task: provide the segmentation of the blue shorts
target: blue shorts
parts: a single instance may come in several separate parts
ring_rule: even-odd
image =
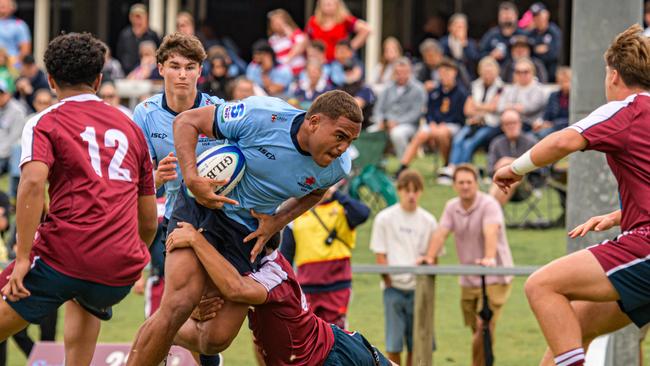
[[[398,353],[402,352],[405,340],[408,353],[412,351],[413,341],[412,337],[413,333],[414,305],[414,291],[402,290],[390,287],[384,290],[383,295],[385,323],[386,351],[392,353]]]
[[[31,292],[30,296],[15,302],[6,301],[27,322],[39,324],[41,320],[55,311],[66,301],[73,300],[91,314],[102,320],[110,320],[112,316],[112,306],[118,303],[128,295],[132,286],[110,286],[70,277],[55,270],[38,257],[33,260],[32,267],[23,280],[23,285]],[[11,273],[13,266],[13,261],[2,274],[3,278]]]
[[[335,342],[323,365],[324,366],[347,366],[351,365],[358,366],[390,366],[391,364],[387,359],[358,332],[349,333],[341,329],[335,325],[331,325],[333,332]]]
[[[227,217],[221,209],[210,209],[199,204],[187,194],[187,189],[185,185],[181,185],[168,226],[168,233],[172,232],[177,226],[177,222],[186,222],[191,224],[196,228],[202,228],[204,237],[227,260],[243,275],[257,270],[264,251],[259,254],[254,263],[250,263],[250,253],[256,241],[254,240],[244,244],[243,239],[251,233],[247,227]],[[280,240],[278,235],[270,240]]]

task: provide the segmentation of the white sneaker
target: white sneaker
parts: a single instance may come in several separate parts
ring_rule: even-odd
[[[436,180],[439,185],[451,186],[453,183],[452,177],[444,175],[440,175]]]

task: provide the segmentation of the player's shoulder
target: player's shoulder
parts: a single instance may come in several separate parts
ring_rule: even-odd
[[[199,107],[201,107],[213,105],[218,105],[216,106],[227,103],[226,102],[225,100],[216,96],[212,96],[206,93],[201,93],[201,100],[199,104]]]
[[[57,109],[61,107],[66,102],[61,101],[53,105],[40,112],[35,114],[28,119],[25,125],[25,129],[33,129],[37,126],[44,128],[55,125],[55,118],[54,114]]]
[[[151,96],[138,104],[134,110],[134,114],[142,114],[146,115],[151,113],[162,109],[162,100],[163,94],[159,93]]]
[[[621,113],[634,112],[635,108],[641,107],[643,103],[648,103],[648,93],[640,93],[631,95],[622,100],[611,101],[599,107],[587,116],[569,127],[581,133],[604,122],[606,122],[622,115]]]

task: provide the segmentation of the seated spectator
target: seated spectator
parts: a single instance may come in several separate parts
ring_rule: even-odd
[[[148,19],[148,12],[146,6],[139,3],[132,5],[129,11],[129,18],[130,26],[125,27],[120,33],[117,43],[116,56],[119,60],[125,73],[128,74],[138,65],[140,51],[139,44],[145,41],[152,41],[155,45],[154,50],[160,43],[160,39],[156,33],[149,28]]]
[[[438,71],[438,67],[444,56],[443,51],[439,43],[433,39],[426,39],[420,44],[419,49],[422,56],[422,61],[414,66],[414,74],[416,79],[423,83],[427,92],[430,93],[440,85],[440,77]],[[467,72],[464,67],[457,66],[458,71],[456,83],[465,87],[468,88],[471,80]]]
[[[37,65],[33,56],[28,54],[23,60],[19,76],[15,83],[16,89],[15,97],[19,99],[29,107],[30,111],[34,111],[33,102],[35,92],[40,89],[50,89],[45,72],[42,71]]]
[[[467,16],[461,13],[457,13],[450,16],[448,28],[450,34],[443,37],[440,42],[443,49],[444,55],[454,60],[458,63],[464,66],[472,80],[476,78],[476,68],[480,58],[480,55],[477,43],[472,39],[468,38],[468,25]]]
[[[532,123],[542,116],[544,106],[546,105],[546,97],[542,85],[534,78],[535,68],[530,59],[521,59],[516,62],[514,70],[513,84],[505,87],[499,101],[498,111],[502,112],[506,109],[512,108],[516,110],[521,114],[524,125],[524,131],[530,131],[532,128]]]
[[[255,93],[255,84],[250,80],[242,76],[236,78],[230,83],[229,88],[228,96],[227,100],[241,100],[246,98],[250,96],[259,95]]]
[[[210,68],[208,76],[199,86],[199,91],[224,99],[226,99],[228,84],[233,80],[228,74],[228,66],[226,60],[223,56],[215,56],[210,59]]]
[[[309,61],[306,66],[305,70],[307,77],[306,81],[299,79],[296,83],[296,87],[291,96],[296,99],[298,106],[303,107],[308,107],[320,95],[332,89],[329,85],[327,79],[323,76],[322,65],[317,61]]]
[[[15,81],[18,76],[18,72],[13,66],[10,61],[8,51],[4,48],[0,47],[0,80],[3,80],[7,86],[7,92],[14,95],[15,89]]]
[[[240,69],[237,63],[234,63],[230,56],[229,51],[224,47],[219,45],[215,45],[210,47],[207,51],[207,58],[204,62],[203,67],[204,70],[208,71],[203,74],[207,77],[211,68],[210,60],[216,57],[220,57],[224,59],[226,64],[227,71],[228,77],[234,78],[241,75],[245,73],[245,69]]]
[[[568,126],[569,116],[569,100],[571,85],[571,69],[567,67],[560,67],[557,71],[556,79],[560,89],[550,94],[542,119],[538,120],[533,123],[532,130],[540,140],[541,139],[554,132],[562,129]]]
[[[548,73],[550,82],[555,82],[554,75],[555,77],[561,47],[562,37],[562,33],[559,27],[554,23],[550,21],[550,13],[542,2],[536,2],[529,8],[533,16],[533,29],[529,32],[529,37],[532,41],[532,55],[542,61]]]
[[[343,40],[338,42],[335,48],[335,59],[331,64],[331,71],[330,80],[334,85],[339,86],[350,83],[354,80],[360,80],[364,75],[363,63],[357,58],[355,56],[353,48],[352,48],[349,40]]]
[[[268,25],[269,43],[274,50],[278,63],[286,66],[290,68],[294,76],[298,76],[305,66],[306,61],[304,55],[308,40],[305,34],[296,24],[289,13],[283,9],[277,9],[267,13]]]
[[[537,141],[531,136],[522,132],[522,123],[520,113],[513,109],[506,109],[501,115],[501,127],[504,134],[495,138],[490,144],[488,152],[488,172],[489,176],[493,176],[494,172],[500,168],[511,163],[517,158],[534,146]],[[489,193],[503,206],[512,198],[521,182],[518,182],[513,184],[506,194],[498,188],[496,184],[492,184]]]
[[[525,35],[524,31],[519,29],[517,25],[518,19],[518,10],[515,4],[509,1],[504,1],[499,5],[498,14],[498,25],[490,29],[481,39],[479,46],[481,57],[490,56],[499,62],[500,66],[509,59],[510,53],[509,49],[510,43],[510,38],[514,35]]]
[[[387,37],[383,43],[383,50],[380,61],[372,71],[371,86],[375,93],[380,94],[389,82],[393,81],[394,70],[393,70],[395,61],[402,56],[402,48],[400,42],[394,37]]]
[[[124,72],[120,63],[117,59],[113,58],[110,49],[109,45],[104,44],[106,50],[105,57],[105,61],[104,66],[102,70],[102,82],[113,82],[119,79],[123,79],[125,76]]]
[[[0,177],[8,172],[11,153],[14,145],[20,143],[21,136],[24,125],[26,121],[26,111],[19,101],[15,100],[9,92],[8,85],[4,80],[0,80]]]
[[[394,79],[379,96],[373,110],[373,117],[375,124],[370,130],[382,130],[387,131],[397,156],[402,157],[410,139],[417,130],[419,121],[426,102],[427,95],[422,84],[412,76],[411,63],[407,58],[403,57],[395,62]]]
[[[278,64],[273,50],[266,40],[259,40],[253,44],[253,60],[248,66],[246,72],[246,77],[251,80],[265,91],[269,96],[280,96],[287,92],[289,86],[294,76],[288,67]]]
[[[440,153],[443,158],[445,167],[448,165],[452,137],[461,130],[465,122],[464,107],[469,93],[460,85],[456,83],[458,68],[456,62],[446,57],[439,65],[440,85],[429,94],[428,106],[426,116],[428,125],[421,129],[410,142],[401,160],[400,171],[406,168],[416,154],[421,144],[428,143],[432,146],[437,146]],[[444,167],[440,173],[440,184],[449,184],[451,175]]]
[[[513,80],[514,68],[517,61],[524,58],[530,59],[533,63],[535,67],[537,80],[541,83],[548,83],[548,74],[543,62],[535,57],[531,57],[531,45],[527,36],[521,35],[510,37],[511,49],[511,57],[503,63],[501,70],[501,78],[507,83],[511,83]]]
[[[18,67],[21,60],[32,52],[32,41],[29,27],[26,22],[14,15],[16,8],[16,0],[0,0],[0,48],[4,48],[8,54],[8,64]]]
[[[381,211],[377,215],[373,224],[370,242],[370,248],[375,254],[377,264],[393,266],[414,266],[420,264],[419,260],[427,251],[428,244],[438,226],[436,219],[426,210],[418,205],[424,189],[424,180],[420,173],[414,170],[406,170],[399,175],[397,182],[399,202]],[[412,357],[414,318],[414,304],[416,283],[415,274],[382,274],[382,281],[384,309],[386,353],[389,359],[399,365],[411,365]],[[401,354],[405,347],[407,352],[405,363],[401,363]]]
[[[498,100],[503,88],[503,83],[498,76],[499,65],[495,60],[488,56],[481,61],[479,70],[481,77],[472,83],[471,97],[467,99],[464,109],[467,118],[464,126],[453,138],[450,156],[448,174],[452,173],[455,167],[463,163],[470,163],[474,152],[481,146],[487,147],[492,139],[501,133],[499,125],[499,116],[495,113]]]
[[[116,108],[122,112],[127,116],[133,120],[133,112],[128,108],[120,103],[120,97],[117,92],[115,85],[111,82],[104,82],[100,87],[98,92],[98,96],[107,103],[112,106]]]
[[[162,80],[157,68],[156,51],[157,47],[155,43],[151,41],[144,41],[140,43],[139,48],[140,60],[138,65],[128,74],[127,79],[134,80]]]
[[[331,65],[327,63],[325,55],[325,46],[323,42],[319,40],[316,40],[309,43],[306,49],[307,62],[316,61],[322,65],[321,69],[322,69],[323,76],[329,83],[331,79]],[[304,69],[300,74],[299,78],[302,82],[306,82],[307,78],[308,78]]]

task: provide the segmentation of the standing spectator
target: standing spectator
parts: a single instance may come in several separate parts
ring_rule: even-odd
[[[515,4],[509,1],[504,1],[499,5],[498,16],[498,25],[490,29],[482,38],[480,42],[480,51],[482,57],[489,55],[498,61],[502,65],[509,57],[509,53],[510,38],[514,35],[524,34],[524,32],[517,27],[518,15],[518,10]]]
[[[120,97],[115,86],[112,82],[104,82],[100,87],[97,94],[103,100],[110,105],[116,108],[122,112],[131,119],[133,119],[133,112],[128,108],[120,103]]]
[[[376,264],[394,266],[412,266],[418,264],[418,260],[426,253],[428,243],[436,229],[437,225],[436,218],[418,205],[424,188],[424,179],[416,170],[405,170],[398,176],[397,185],[399,202],[379,212],[374,221],[370,242],[370,248],[376,254]],[[385,327],[385,340],[388,359],[401,365],[401,353],[406,342],[407,357],[405,365],[412,366],[412,359],[414,308],[414,300],[416,283],[414,274],[383,274],[382,279]]]
[[[534,77],[535,71],[535,67],[530,59],[520,59],[515,64],[513,81],[514,83],[505,87],[499,101],[498,111],[502,113],[505,109],[512,108],[518,111],[522,116],[525,131],[530,131],[532,128],[532,123],[539,118],[542,117],[543,109],[546,103],[546,96],[541,85]]]
[[[533,18],[533,28],[528,36],[532,39],[532,54],[543,62],[550,78],[549,82],[554,82],[561,47],[562,35],[560,28],[554,23],[550,21],[550,13],[542,2],[536,2],[530,8]]]
[[[319,96],[327,91],[332,90],[323,74],[322,65],[317,61],[309,61],[306,66],[305,71],[307,76],[307,80],[301,79],[297,80],[295,89],[292,94],[293,98],[295,98],[299,106],[308,109],[308,106]]]
[[[18,76],[18,72],[13,66],[10,60],[9,54],[5,48],[0,47],[0,80],[3,80],[7,86],[7,90],[10,94],[14,94],[15,90],[15,81]]]
[[[112,56],[109,46],[104,43],[106,50],[105,61],[104,66],[102,70],[102,82],[115,82],[116,80],[123,79],[125,75],[121,65],[119,61]]]
[[[9,64],[14,65],[25,58],[24,57],[30,54],[32,45],[31,40],[31,36],[28,25],[21,19],[17,18],[13,15],[16,9],[16,4],[15,0],[0,0],[0,47],[6,49],[9,54]]]
[[[253,59],[246,69],[246,77],[251,80],[265,91],[269,96],[281,96],[286,92],[293,78],[293,74],[288,67],[277,63],[273,49],[266,40],[259,40],[253,44]]]
[[[228,68],[226,59],[222,56],[214,56],[209,60],[210,64],[210,70],[207,78],[199,86],[200,91],[226,100],[228,86],[232,79],[228,74]]]
[[[232,81],[230,84],[228,95],[229,96],[228,100],[242,100],[250,96],[257,95],[255,92],[255,84],[250,80],[242,76],[240,76]]]
[[[445,56],[449,57],[453,59],[464,66],[472,80],[476,78],[476,70],[477,64],[480,58],[480,55],[477,43],[472,39],[468,38],[468,26],[467,15],[460,13],[456,13],[451,16],[449,20],[449,35],[443,37],[440,42],[444,52]]]
[[[351,15],[343,0],[318,0],[314,15],[310,17],[306,26],[306,32],[311,40],[321,40],[326,46],[325,52],[327,63],[334,60],[335,47],[338,42],[345,39],[350,39],[352,48],[356,51],[364,45],[371,30],[370,26],[366,22]]]
[[[160,40],[157,34],[149,28],[148,21],[148,13],[145,5],[138,3],[131,6],[129,13],[129,20],[131,25],[123,29],[120,34],[117,43],[117,47],[116,56],[120,61],[125,73],[128,74],[137,66],[139,58],[139,46],[142,41],[153,41],[157,48],[160,43]]]
[[[530,39],[526,36],[522,35],[512,36],[510,40],[511,46],[511,57],[502,64],[501,71],[501,78],[507,83],[512,83],[515,65],[520,59],[530,59],[533,63],[535,67],[535,76],[540,83],[547,83],[549,78],[545,65],[541,60],[531,55],[531,48]]]
[[[567,67],[559,67],[556,74],[556,79],[560,89],[550,94],[542,119],[538,120],[533,123],[533,130],[539,139],[541,139],[554,132],[562,129],[568,126],[569,114],[569,100],[571,85],[571,69]]]
[[[491,196],[478,191],[478,174],[474,166],[468,164],[458,165],[453,175],[454,189],[459,196],[448,201],[444,209],[438,228],[431,239],[428,252],[424,262],[433,264],[436,256],[443,247],[446,240],[450,233],[454,234],[457,254],[460,264],[473,265],[509,267],[514,265],[505,232],[505,226],[501,205]],[[485,366],[482,329],[483,321],[477,315],[482,306],[481,280],[479,276],[460,276],[461,292],[461,306],[465,324],[472,330],[472,366]],[[489,307],[494,313],[489,325],[493,344],[495,339],[495,325],[501,313],[502,308],[511,293],[511,276],[486,276],[487,293],[489,300]]]
[[[9,162],[13,146],[20,143],[21,134],[24,126],[27,113],[24,107],[16,100],[12,96],[8,91],[8,86],[4,80],[0,80],[0,176],[9,172]]]
[[[336,44],[335,53],[335,58],[333,62],[331,62],[331,71],[330,80],[334,85],[339,86],[350,83],[356,80],[360,80],[364,75],[364,69],[363,64],[356,56],[349,40],[341,40]]]
[[[127,79],[134,80],[163,80],[158,71],[158,65],[156,59],[156,53],[157,45],[152,41],[144,41],[139,44],[139,50],[140,60],[137,66],[127,75]]]
[[[494,139],[489,146],[488,155],[488,173],[490,177],[500,168],[511,163],[517,158],[534,146],[537,141],[529,134],[522,133],[522,122],[519,112],[513,109],[506,109],[501,115],[501,127],[504,134]],[[503,206],[517,193],[517,188],[521,182],[515,182],[507,194],[502,191],[493,183],[488,194],[492,196]]]
[[[368,219],[370,210],[365,204],[337,191],[336,185],[329,189],[319,204],[301,215],[283,230],[281,250],[286,259],[297,266],[297,277],[312,311],[320,318],[343,329],[347,328],[346,314],[352,291],[351,251],[356,245],[356,228]]]
[[[288,66],[292,71],[293,75],[297,76],[305,66],[305,59],[304,54],[308,40],[304,33],[296,24],[288,12],[283,9],[277,9],[267,13],[269,42],[275,53],[278,63]]]
[[[372,113],[376,124],[376,129],[382,129],[387,131],[397,156],[402,157],[410,139],[417,130],[419,121],[425,106],[427,95],[422,84],[412,77],[411,64],[407,58],[403,57],[395,62],[394,79],[379,96]]]
[[[403,52],[400,42],[394,37],[387,37],[383,43],[383,50],[380,61],[372,71],[371,86],[375,93],[380,94],[388,84],[389,82],[393,80],[394,72],[394,67],[395,61],[401,57]]]
[[[422,56],[422,62],[415,65],[414,72],[416,79],[423,83],[427,92],[430,93],[440,85],[440,76],[438,71],[438,67],[445,56],[439,43],[433,39],[426,39],[420,44],[419,49]],[[467,88],[469,87],[471,80],[467,71],[463,65],[457,65],[456,83],[462,85]]]
[[[450,149],[453,136],[460,131],[465,122],[464,109],[468,94],[464,88],[456,83],[458,71],[457,65],[453,60],[446,58],[439,64],[440,86],[430,92],[426,116],[428,124],[418,132],[409,144],[401,160],[400,171],[406,168],[416,154],[419,147],[425,143],[436,146],[443,158],[445,167],[449,162]],[[443,184],[449,184],[451,172],[443,168],[440,173],[439,182]]]
[[[23,101],[30,109],[30,111],[34,111],[33,102],[35,92],[40,89],[50,89],[46,74],[38,67],[32,55],[27,55],[22,61],[22,67],[20,71],[20,75],[15,83],[16,90],[15,97]]]

